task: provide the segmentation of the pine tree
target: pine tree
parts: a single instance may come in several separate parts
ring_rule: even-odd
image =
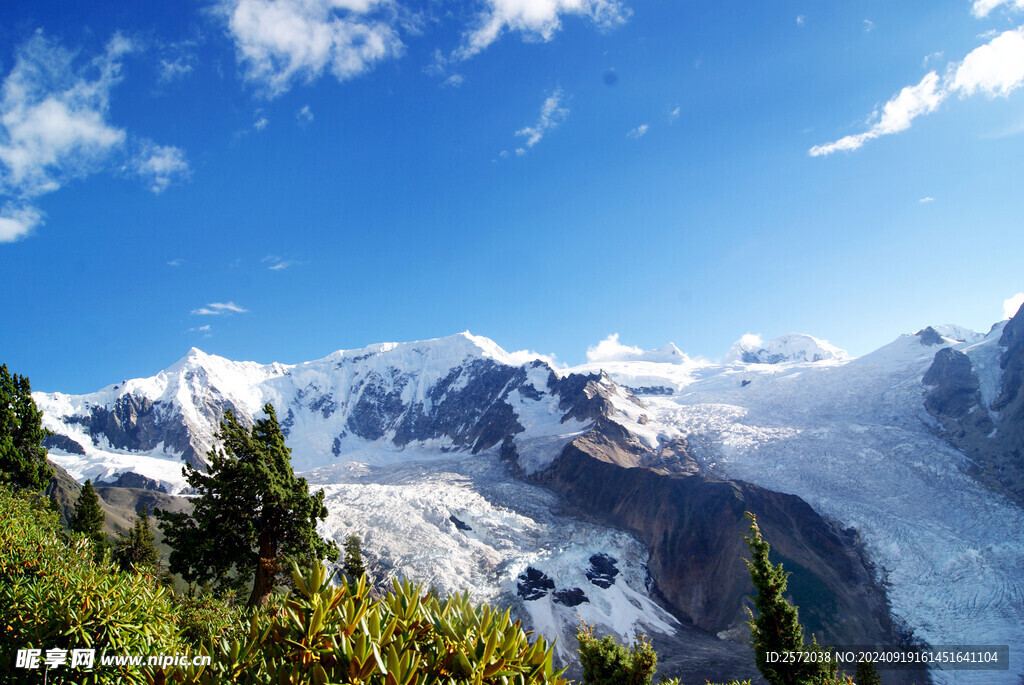
[[[359,536],[355,534],[351,534],[346,539],[344,545],[344,573],[351,579],[355,580],[362,576],[366,571],[361,548],[361,540]]]
[[[105,520],[105,514],[99,504],[99,500],[90,480],[87,480],[77,499],[74,512],[70,522],[70,528],[74,532],[83,534],[93,542],[99,552],[105,539],[103,528]]]
[[[863,660],[857,663],[854,678],[854,682],[858,685],[881,685],[881,678],[873,663],[869,661]]]
[[[336,560],[339,552],[334,544],[319,537],[315,523],[326,518],[323,489],[311,495],[306,480],[295,476],[291,465],[290,450],[286,445],[272,406],[268,403],[263,410],[267,417],[257,421],[251,430],[247,430],[230,410],[226,412],[216,437],[222,447],[212,449],[208,455],[209,469],[205,474],[188,464],[182,473],[198,494],[192,515],[157,511],[161,529],[172,550],[169,560],[171,572],[180,574],[187,583],[215,583],[218,591],[236,590],[252,582],[249,606],[265,604],[282,570],[285,556],[307,566],[323,559]]]
[[[150,520],[147,511],[144,507],[141,513],[136,519],[132,528],[119,534],[114,546],[113,558],[123,570],[134,570],[155,575],[159,573],[159,554],[155,546],[155,538],[150,525]]]
[[[745,560],[756,592],[755,603],[757,615],[750,611],[749,625],[758,669],[771,685],[807,685],[839,682],[836,675],[837,668],[834,662],[821,660],[796,661],[792,663],[781,660],[773,662],[768,661],[768,653],[780,654],[784,652],[823,652],[815,640],[809,645],[804,644],[803,629],[798,620],[798,610],[784,598],[789,574],[783,570],[782,564],[774,565],[769,558],[770,546],[762,537],[754,514],[746,511],[746,516],[751,519],[750,535],[744,537],[750,549],[752,559]]]
[[[593,626],[584,623],[578,629],[576,637],[579,645],[577,651],[583,671],[583,685],[650,685],[657,663],[657,655],[646,636],[638,637],[629,649],[615,641],[613,637],[608,635],[600,639],[594,637]]]
[[[47,432],[40,425],[42,415],[32,397],[28,377],[10,374],[6,365],[0,365],[0,483],[9,483],[15,490],[24,489],[39,491],[45,488],[53,474],[46,461],[47,451],[40,445]]]

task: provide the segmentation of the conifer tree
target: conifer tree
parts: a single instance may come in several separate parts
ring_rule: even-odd
[[[744,537],[750,549],[752,559],[745,559],[756,592],[755,603],[757,615],[750,611],[749,625],[758,669],[771,685],[813,685],[839,682],[836,675],[837,667],[835,662],[819,659],[769,662],[768,653],[781,654],[785,652],[823,652],[815,640],[809,645],[804,643],[803,629],[798,620],[798,610],[784,598],[789,574],[783,570],[782,564],[772,564],[769,558],[770,546],[762,537],[754,514],[746,511],[746,516],[751,519],[750,535]]]
[[[47,451],[40,445],[47,432],[41,426],[41,414],[33,399],[28,378],[10,373],[5,364],[0,366],[0,483],[9,483],[15,490],[24,489],[39,491],[45,488],[54,473],[46,461]]]
[[[355,534],[351,534],[346,539],[344,545],[345,556],[344,559],[344,573],[351,579],[356,580],[364,574],[366,570],[361,549],[361,540],[359,536]]]
[[[113,558],[123,570],[134,570],[155,575],[159,572],[159,554],[155,546],[155,540],[147,510],[143,508],[142,512],[136,519],[132,528],[119,534],[114,546]]]
[[[871,661],[863,660],[857,663],[854,678],[854,682],[858,685],[881,685],[881,678],[874,665]]]
[[[88,537],[94,544],[99,552],[105,539],[103,528],[105,520],[105,514],[99,504],[98,497],[92,485],[91,480],[87,480],[80,493],[75,505],[75,509],[70,522],[70,527],[73,532],[80,533]]]
[[[250,431],[242,425],[230,409],[226,412],[216,437],[221,447],[210,450],[208,472],[204,474],[187,463],[183,472],[191,486],[199,493],[192,515],[157,511],[160,526],[172,550],[169,560],[171,572],[180,574],[187,583],[212,583],[222,592],[252,583],[248,606],[265,605],[284,566],[285,556],[307,566],[323,559],[336,560],[339,552],[334,544],[319,537],[315,523],[326,518],[323,489],[311,495],[306,480],[295,477],[291,464],[290,449],[286,446],[272,405],[266,404],[263,409],[267,417],[257,421]]]

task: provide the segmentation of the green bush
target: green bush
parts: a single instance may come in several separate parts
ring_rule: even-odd
[[[566,685],[567,681],[554,669],[552,650],[541,637],[532,643],[518,622],[511,621],[509,612],[472,604],[466,595],[439,601],[416,585],[395,581],[392,591],[379,600],[371,598],[365,577],[334,586],[323,567],[319,566],[304,574],[293,566],[294,589],[285,596],[275,596],[266,607],[251,617],[249,635],[243,640],[221,639],[213,652],[220,654],[210,668],[180,668],[171,677],[186,683],[234,682],[243,684],[356,683],[371,685]]]
[[[56,515],[41,498],[12,493],[7,487],[0,487],[0,604],[0,673],[12,673],[18,682],[43,682],[45,669],[15,669],[15,655],[19,649],[65,649],[96,649],[96,669],[89,671],[57,667],[48,677],[52,682],[58,674],[62,682],[91,683],[147,683],[158,673],[152,668],[100,667],[100,655],[105,651],[121,655],[177,654],[182,651],[168,591],[144,576],[119,571],[108,558],[96,563],[91,542],[81,535],[65,540]]]
[[[629,649],[615,641],[612,636],[606,636],[600,639],[594,637],[592,625],[582,624],[577,632],[578,652],[583,670],[585,685],[650,685],[657,663],[657,656],[646,636],[640,636]]]

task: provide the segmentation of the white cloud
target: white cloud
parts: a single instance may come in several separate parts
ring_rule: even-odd
[[[183,151],[179,148],[171,146],[161,146],[147,140],[143,140],[140,151],[129,163],[129,167],[133,175],[142,179],[153,193],[157,194],[161,193],[173,183],[186,180],[190,177],[191,171]]]
[[[647,132],[649,128],[648,124],[645,123],[631,130],[627,133],[627,137],[635,140],[640,138],[644,136]]]
[[[1004,319],[1010,319],[1017,313],[1024,304],[1024,292],[1014,295],[1003,302]]]
[[[806,22],[806,17],[803,15],[798,15],[796,18],[796,24],[799,26],[804,26]]]
[[[276,97],[288,91],[296,81],[311,82],[328,70],[341,82],[370,70],[376,62],[401,55],[404,47],[395,29],[386,21],[369,17],[375,10],[389,7],[389,0],[221,0],[217,8],[227,21],[228,31],[235,43],[237,58],[242,66],[245,78],[256,85],[267,97]]]
[[[210,332],[212,329],[211,325],[207,324],[201,326],[189,328],[187,332]]]
[[[175,179],[187,174],[188,168],[181,150],[173,147],[162,147],[143,139],[137,143],[141,151],[135,158],[125,160],[128,133],[108,121],[111,89],[120,81],[121,59],[136,48],[131,41],[115,33],[101,54],[88,61],[76,60],[77,55],[38,31],[17,52],[14,66],[3,82],[0,100],[0,201],[4,202],[0,216],[0,242],[7,242],[26,235],[43,221],[43,213],[33,205],[35,198],[58,190],[68,182],[102,170],[129,170],[146,181],[154,192],[160,192]]]
[[[626,359],[634,359],[642,355],[643,351],[640,347],[634,346],[629,346],[619,343],[619,334],[615,333],[610,335],[595,346],[588,347],[586,354],[588,361],[593,363],[600,362],[614,361]]]
[[[224,303],[215,302],[191,311],[190,314],[207,316],[210,315],[229,315],[233,313],[247,313],[247,310],[237,305],[231,301]]]
[[[562,368],[566,368],[566,365],[559,362],[554,354],[549,355],[538,353],[528,350],[520,350],[507,353],[511,364],[519,365],[526,364],[535,360],[540,360],[546,363],[554,369]]]
[[[668,119],[669,123],[673,123],[678,120],[681,114],[681,106],[677,106],[670,111]]]
[[[110,90],[119,80],[120,58],[132,45],[118,35],[108,43],[106,51],[83,69],[75,70],[72,55],[38,31],[18,52],[15,65],[4,81],[0,113],[0,160],[3,166],[3,175],[0,179],[0,193],[30,198],[57,190],[67,181],[95,171],[126,139],[125,131],[107,123]]]
[[[915,117],[934,111],[943,100],[946,95],[939,89],[940,79],[934,71],[928,73],[918,85],[905,87],[883,107],[882,115],[870,130],[860,134],[850,135],[828,144],[811,147],[810,156],[819,156],[831,154],[837,151],[850,151],[858,149],[869,140],[908,129]]]
[[[972,13],[977,17],[982,18],[988,15],[994,9],[1000,6],[1005,5],[1011,6],[1014,9],[1024,9],[1024,0],[973,0]]]
[[[869,19],[864,19],[863,23],[865,32],[871,32],[875,28],[875,24]]]
[[[309,105],[305,105],[297,112],[296,117],[300,124],[306,124],[310,123],[314,120],[314,116]]]
[[[810,156],[828,155],[835,152],[856,150],[869,140],[909,129],[915,117],[933,112],[951,94],[957,93],[962,97],[971,96],[980,91],[989,97],[1006,96],[1024,83],[1024,26],[999,34],[986,44],[974,49],[959,64],[951,63],[947,68],[945,77],[941,79],[935,71],[929,72],[918,85],[905,87],[883,107],[881,118],[866,132],[847,136],[827,144],[812,147],[809,151]]]
[[[12,242],[27,236],[34,228],[42,223],[42,213],[34,207],[26,205],[20,206],[8,202],[0,211],[0,243],[7,242]]]
[[[463,75],[458,73],[448,76],[442,83],[443,86],[454,87],[459,87],[464,84],[465,79]]]
[[[529,149],[536,145],[548,131],[552,130],[562,123],[569,114],[569,109],[561,106],[563,95],[562,88],[557,88],[543,103],[538,121],[534,126],[526,127],[517,131],[515,135],[527,138],[524,147],[516,149],[516,154],[522,156]]]
[[[566,15],[585,16],[602,28],[608,28],[625,22],[632,12],[618,0],[484,0],[485,9],[477,16],[476,28],[465,35],[463,46],[456,52],[456,56],[463,59],[473,56],[492,44],[506,31],[520,31],[531,40],[549,41],[561,27],[561,16]]]
[[[963,96],[970,96],[980,90],[989,97],[1006,96],[1024,82],[1024,26],[1016,30],[1006,31],[996,37],[987,44],[977,48],[970,53],[957,68],[953,77],[951,87]]]
[[[264,130],[269,123],[268,118],[260,116],[254,123],[253,127],[257,132]]]
[[[169,59],[161,59],[159,66],[159,75],[158,80],[162,83],[169,83],[183,78],[194,70],[195,60],[195,55],[183,55]]]
[[[919,203],[930,203],[934,201],[934,198],[930,197],[931,196],[927,196],[919,199]]]
[[[184,262],[184,260],[180,258],[176,258],[166,262],[166,265],[173,267],[181,266]]]

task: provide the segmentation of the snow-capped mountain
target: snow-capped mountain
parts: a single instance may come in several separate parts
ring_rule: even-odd
[[[740,338],[730,349],[725,358],[726,362],[741,362],[751,364],[775,364],[797,362],[815,362],[829,360],[845,360],[850,357],[845,351],[813,336],[802,334],[789,334],[764,342],[759,335],[747,334]]]
[[[953,671],[934,675],[941,682],[1017,682],[1024,669],[1024,540],[1024,513],[1014,496],[1024,422],[1020,385],[1024,359],[1021,315],[983,335],[953,325],[928,327],[857,359],[812,336],[790,335],[766,343],[745,335],[721,364],[688,358],[673,345],[649,352],[611,342],[588,351],[589,363],[567,370],[509,355],[490,340],[466,333],[430,341],[376,345],[297,365],[238,363],[196,351],[152,378],[125,382],[89,395],[36,394],[50,437],[51,458],[77,478],[135,483],[139,475],[170,492],[182,491],[181,461],[200,465],[226,409],[251,418],[266,401],[275,405],[297,468],[328,493],[327,533],[338,539],[359,532],[378,569],[422,579],[450,592],[469,589],[477,599],[512,604],[529,624],[558,639],[567,657],[578,614],[623,637],[644,630],[672,654],[705,654],[705,661],[676,658],[671,664],[692,676],[754,676],[742,620],[748,583],[742,562],[743,510],[755,510],[774,549],[800,581],[791,584],[803,620],[835,644],[890,643],[911,635],[932,644],[1010,644],[1013,656],[1009,673]]]

